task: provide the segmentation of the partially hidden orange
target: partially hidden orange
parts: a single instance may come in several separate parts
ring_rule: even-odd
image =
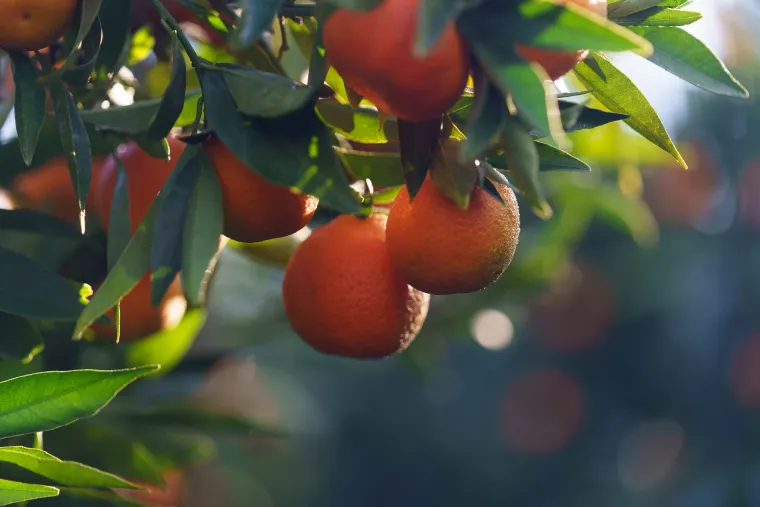
[[[224,235],[236,241],[247,243],[253,243],[288,236],[300,230],[309,223],[317,208],[318,199],[309,195],[296,192],[285,186],[274,183],[250,169],[242,162],[217,138],[213,137],[205,143],[205,151],[213,165],[221,186],[224,216]]]
[[[425,56],[417,57],[414,53],[414,43],[421,5],[420,0],[383,0],[375,8],[368,12],[343,8],[337,10],[327,18],[323,27],[324,44],[328,61],[344,79],[345,83],[371,102],[381,111],[407,121],[422,121],[434,119],[447,111],[460,97],[468,79],[470,51],[465,41],[459,34],[453,21],[449,21],[435,46]]]
[[[67,160],[62,156],[57,156],[50,159],[38,167],[24,172],[17,176],[12,185],[13,192],[17,197],[21,207],[48,213],[63,221],[75,224],[79,224],[79,210],[68,166]],[[92,176],[87,204],[96,200],[93,196],[95,184],[105,160],[105,156],[94,156],[92,164]]]
[[[75,17],[78,4],[78,0],[0,0],[0,45],[3,49],[18,51],[32,51],[41,49],[55,43],[64,33],[71,24]]]
[[[573,51],[552,50],[541,48],[521,46],[516,49],[524,58],[537,63],[542,66],[552,80],[556,80],[563,76],[573,69],[576,65],[586,59],[589,53],[589,50]],[[588,8],[599,15],[607,17],[607,0],[560,0],[567,3],[574,3]]]
[[[476,186],[472,192],[468,208],[463,210],[437,189],[429,175],[412,202],[406,187],[402,188],[390,210],[387,228],[387,240],[391,261],[411,286],[431,294],[443,295],[478,291],[490,285],[500,277],[512,261],[519,240],[520,224],[519,208],[514,193],[509,187],[494,183],[504,202],[491,195],[484,189]]]
[[[410,287],[391,263],[386,244],[387,215],[373,214],[367,220],[344,214],[317,229],[297,249],[287,265],[283,285],[283,301],[287,317],[294,330],[305,342],[318,351],[329,355],[365,359],[377,359],[390,356],[406,349],[421,329],[428,311],[429,295]]]

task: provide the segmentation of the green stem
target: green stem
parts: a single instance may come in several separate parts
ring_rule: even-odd
[[[194,49],[177,22],[164,6],[160,0],[151,0],[154,6],[162,18],[176,34],[181,44],[187,53],[193,67],[198,75],[199,80],[202,84],[202,81],[200,73],[203,66],[200,59]]]
[[[43,449],[43,443],[44,441],[43,432],[35,432],[34,437],[33,444],[33,448],[41,450]]]

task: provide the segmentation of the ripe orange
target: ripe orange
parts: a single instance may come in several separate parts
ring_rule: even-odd
[[[469,49],[457,30],[454,22],[450,21],[436,45],[422,58],[414,57],[413,48],[420,8],[420,0],[384,0],[369,12],[339,8],[326,19],[323,31],[327,60],[341,75],[347,85],[372,102],[379,110],[408,121],[422,121],[436,118],[454,105],[463,92],[469,73]]]
[[[290,188],[273,183],[248,168],[220,141],[214,137],[205,143],[205,150],[218,176],[222,192],[224,215],[224,235],[236,241],[250,243],[288,236],[298,231],[308,224],[315,212],[318,204],[318,199],[309,195],[293,192]]]
[[[129,199],[131,228],[134,233],[169,176],[185,148],[185,143],[171,136],[168,139],[171,155],[171,160],[167,162],[155,158],[146,153],[134,142],[125,143],[118,148],[117,153],[126,173]],[[103,225],[104,229],[109,230],[111,206],[118,176],[118,163],[111,154],[105,161],[95,184],[94,203]]]
[[[509,187],[495,184],[506,205],[480,187],[474,189],[467,209],[463,210],[442,194],[428,175],[413,202],[406,188],[402,188],[389,213],[387,233],[388,248],[392,262],[411,286],[428,293],[441,295],[472,292],[483,289],[498,279],[510,264],[518,243],[520,228],[519,209],[514,193]]]
[[[540,64],[546,71],[552,80],[556,80],[565,75],[588,56],[589,52],[587,50],[577,51],[569,51],[549,50],[541,48],[518,46],[517,51],[526,59]],[[563,0],[561,1],[575,3],[582,6],[587,7],[596,13],[603,16],[607,17],[607,0]]]
[[[127,342],[135,341],[164,329],[171,329],[177,326],[181,320],[187,308],[187,303],[184,297],[179,276],[174,280],[157,307],[153,307],[151,303],[151,287],[150,274],[148,273],[140,279],[137,285],[127,294],[123,298],[120,305],[120,340]],[[93,324],[92,328],[99,339],[114,339],[116,328],[111,326],[100,324]],[[113,319],[115,313],[111,311],[107,314]]]
[[[51,214],[61,220],[75,224],[79,224],[79,213],[78,206],[66,159],[62,156],[57,156],[47,161],[37,168],[24,172],[17,176],[12,185],[13,191],[17,197],[22,207]],[[95,199],[92,195],[94,189],[95,181],[98,177],[105,160],[105,156],[93,156],[92,175],[88,203]]]
[[[376,214],[365,220],[349,215],[341,215],[328,224],[316,229],[298,248],[287,265],[283,285],[283,300],[286,314],[294,330],[314,349],[330,355],[367,359],[387,357],[404,350],[417,335],[423,324],[428,311],[429,295],[410,287],[391,264],[385,241],[386,215]]]
[[[41,49],[54,43],[61,37],[72,22],[77,10],[78,0],[0,0],[0,11],[2,15],[0,19],[0,47],[8,50],[25,51],[31,51]]]

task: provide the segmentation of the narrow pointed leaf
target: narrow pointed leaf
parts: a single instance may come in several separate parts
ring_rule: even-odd
[[[185,101],[185,94],[187,79],[187,73],[184,56],[176,34],[172,33],[173,43],[172,64],[169,82],[146,135],[148,140],[160,140],[165,138],[170,132],[183,110]]]
[[[24,52],[17,52],[13,51],[9,53],[11,59],[15,86],[15,117],[17,133],[23,159],[27,166],[31,165],[44,121],[47,100],[45,88],[37,80],[37,70],[31,58]]]
[[[614,112],[629,115],[624,121],[632,128],[644,137],[668,153],[685,168],[685,162],[675,146],[657,113],[643,94],[627,76],[618,69],[604,56],[598,53],[594,53],[588,58],[601,68],[606,79],[602,79],[587,62],[582,62],[573,70],[579,79],[590,89],[594,95],[605,107]]]
[[[29,484],[0,479],[0,506],[5,506],[45,498],[56,497],[59,493],[59,489],[50,486]]]
[[[78,370],[62,372],[42,372],[15,378],[0,383],[0,439],[42,431],[49,431],[95,415],[112,400],[115,395],[133,381],[158,369],[157,366],[132,369],[108,371],[86,370]]]

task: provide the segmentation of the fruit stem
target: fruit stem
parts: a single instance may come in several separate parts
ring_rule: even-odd
[[[198,75],[199,81],[202,83],[201,69],[203,68],[201,61],[192,45],[177,22],[164,6],[160,0],[151,0],[154,6],[159,13],[161,17],[171,30],[175,32],[181,44],[187,53],[193,67]]]

